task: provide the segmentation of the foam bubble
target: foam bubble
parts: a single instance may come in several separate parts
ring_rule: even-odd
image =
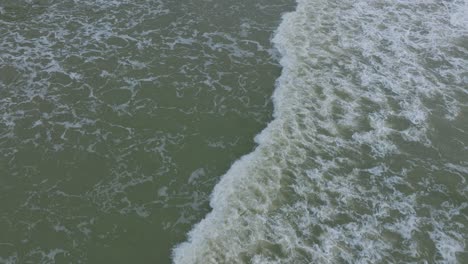
[[[435,261],[442,263],[456,263],[460,252],[465,251],[468,220],[453,212],[453,208],[463,208],[467,193],[454,187],[437,175],[453,173],[466,175],[464,167],[445,164],[440,155],[451,153],[435,144],[448,132],[435,130],[435,119],[450,123],[462,115],[463,99],[455,99],[460,87],[458,81],[452,81],[443,76],[462,76],[465,68],[460,61],[468,58],[466,51],[454,55],[453,50],[460,50],[459,37],[467,33],[456,12],[463,12],[464,2],[441,3],[437,1],[321,1],[299,0],[296,11],[285,15],[273,42],[281,54],[282,73],[273,96],[275,108],[274,119],[256,138],[258,145],[255,151],[237,160],[214,188],[210,204],[213,210],[189,232],[187,241],[177,246],[173,252],[174,263],[319,263],[354,262],[358,263]],[[451,200],[451,206],[443,205],[444,200]],[[463,149],[456,148],[451,151],[463,153]],[[454,126],[447,126],[448,131],[455,131]],[[461,135],[458,140],[467,140]]]

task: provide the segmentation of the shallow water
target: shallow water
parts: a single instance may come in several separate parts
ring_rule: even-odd
[[[467,18],[468,1],[337,1],[299,0],[297,10],[284,16],[273,42],[282,55],[281,64],[283,69],[274,94],[274,120],[255,139],[259,145],[256,150],[238,160],[215,187],[211,200],[212,212],[190,232],[188,241],[178,246],[174,251],[175,263],[467,263],[468,219],[468,24]]]
[[[225,1],[89,0],[47,0],[13,1],[0,1],[0,263],[170,263],[171,247],[185,240],[186,232],[209,211],[208,200],[213,187],[233,161],[254,148],[253,138],[271,119],[272,106],[270,97],[280,70],[270,39],[280,21],[281,13],[293,9],[291,1],[237,1],[233,3]]]
[[[182,1],[148,0],[8,0],[0,2],[0,263],[170,263],[215,263],[468,263],[468,39],[468,1],[332,1],[312,0],[238,1],[204,0]]]

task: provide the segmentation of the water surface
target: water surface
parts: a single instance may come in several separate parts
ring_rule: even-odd
[[[184,240],[189,229],[209,211],[208,200],[213,187],[234,160],[253,149],[253,138],[271,119],[272,106],[270,98],[280,71],[270,39],[280,20],[280,14],[293,8],[291,1],[247,1],[83,0],[7,0],[0,3],[0,263],[169,263],[172,247]]]

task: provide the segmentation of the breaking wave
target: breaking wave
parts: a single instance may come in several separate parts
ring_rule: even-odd
[[[468,258],[466,251],[468,228],[468,118],[468,74],[468,34],[466,16],[468,1],[342,1],[298,0],[296,11],[285,15],[273,41],[281,56],[282,73],[273,96],[275,110],[274,119],[256,139],[258,146],[254,151],[236,161],[215,187],[211,199],[212,210],[188,235],[188,241],[177,246],[173,252],[174,263],[367,263],[424,261],[434,263],[456,263]]]

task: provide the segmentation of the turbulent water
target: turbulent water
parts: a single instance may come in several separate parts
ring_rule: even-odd
[[[236,1],[214,0],[0,0],[0,263],[247,263],[468,263],[468,1],[328,0],[244,0]]]
[[[282,12],[294,10],[294,3],[286,1],[217,1],[191,0],[185,1],[143,0],[0,0],[0,263],[170,263],[171,249],[184,240],[187,232],[209,212],[209,195],[219,178],[237,158],[253,150],[253,136],[264,128],[271,117],[272,107],[270,98],[280,71],[270,39],[280,22]]]
[[[216,186],[211,199],[212,212],[190,232],[188,241],[174,250],[175,263],[468,263],[467,243],[468,233],[468,77],[468,1],[339,1],[299,0],[296,12],[285,15],[273,41],[282,55],[281,63],[283,70],[274,95],[274,119],[256,139],[259,145],[255,151],[237,161]]]

